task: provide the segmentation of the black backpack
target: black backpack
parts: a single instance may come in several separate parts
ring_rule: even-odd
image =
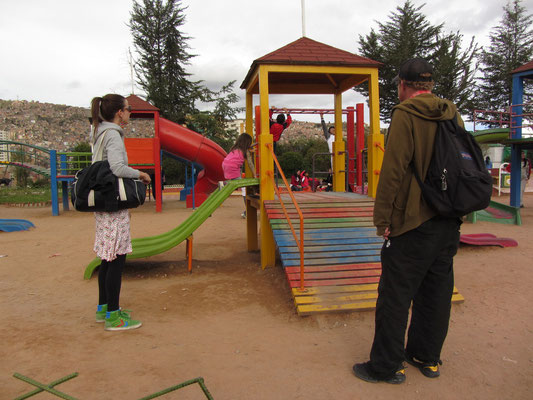
[[[488,207],[492,192],[492,179],[485,166],[481,149],[471,134],[458,125],[456,116],[452,119],[438,122],[432,157],[424,183],[422,182],[413,162],[411,164],[416,178],[422,190],[422,194],[425,201],[430,206],[440,215],[446,217],[461,217],[471,212]]]

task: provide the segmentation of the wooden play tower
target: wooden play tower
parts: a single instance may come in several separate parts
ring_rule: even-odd
[[[368,138],[368,195],[375,198],[381,164],[383,159],[383,136],[380,132],[379,107],[378,69],[382,64],[355,54],[303,37],[254,61],[240,88],[246,90],[246,131],[250,133],[254,131],[253,119],[254,113],[253,95],[259,95],[260,114],[256,117],[260,120],[257,133],[259,161],[260,199],[261,255],[261,264],[263,268],[275,265],[275,244],[265,207],[265,201],[274,200],[274,185],[269,176],[273,175],[274,165],[271,148],[272,144],[272,137],[269,132],[269,94],[332,95],[335,113],[334,123],[336,130],[335,141],[333,145],[333,191],[338,192],[346,191],[344,174],[345,158],[345,147],[342,130],[342,94],[367,81],[369,86],[370,134]],[[258,249],[256,213],[249,208],[247,226],[249,252]]]

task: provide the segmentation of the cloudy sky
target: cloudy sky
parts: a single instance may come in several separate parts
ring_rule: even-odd
[[[128,51],[134,52],[128,23],[133,0],[2,0],[2,10],[0,14],[0,99],[9,100],[19,99],[87,107],[92,97],[110,92],[129,94],[132,90]],[[221,85],[235,79],[239,87],[252,62],[256,59],[293,41],[302,36],[301,0],[183,0],[182,4],[187,7],[185,25],[181,28],[190,38],[191,53],[197,54],[188,69],[195,79],[202,79],[211,89],[219,89]],[[371,28],[377,28],[377,21],[386,22],[396,7],[403,4],[403,0],[364,1],[360,0],[305,0],[306,36],[310,38],[347,51],[358,53],[358,37],[369,33]],[[465,37],[465,46],[473,35],[481,45],[487,45],[489,32],[499,24],[507,0],[449,0],[445,2],[430,0],[412,0],[416,6],[427,4],[421,9],[432,24],[445,23],[445,31],[460,31]],[[274,96],[270,103],[280,107],[296,107],[333,108],[331,96]],[[343,105],[351,105],[365,100],[351,90],[343,94]],[[533,12],[533,0],[523,0],[522,4],[529,12]],[[238,89],[237,94],[244,100],[244,92]],[[134,88],[135,93],[140,94],[139,87]]]

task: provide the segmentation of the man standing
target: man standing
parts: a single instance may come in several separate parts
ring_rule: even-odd
[[[423,180],[430,164],[438,121],[453,119],[456,114],[459,124],[463,123],[452,102],[437,97],[430,92],[434,86],[432,68],[424,59],[414,58],[403,63],[396,78],[400,105],[394,106],[374,208],[374,224],[377,228],[377,234],[386,239],[381,251],[382,273],[378,289],[375,322],[375,333],[369,362],[353,365],[353,371],[357,377],[369,382],[401,383],[405,381],[403,365],[404,360],[417,367],[426,377],[434,378],[439,376],[440,353],[447,334],[454,283],[453,272],[453,258],[457,251],[459,240],[461,219],[441,217],[423,201],[420,187],[412,171],[415,167]],[[405,333],[412,301],[412,315],[408,333],[407,344],[404,348]]]

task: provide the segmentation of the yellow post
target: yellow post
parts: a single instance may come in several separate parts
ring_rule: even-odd
[[[379,100],[378,71],[376,70],[371,71],[369,82],[369,96],[370,130],[370,134],[368,138],[368,192],[369,196],[374,197],[376,196],[377,188],[384,152],[384,137],[380,131]]]
[[[342,122],[342,92],[338,91],[334,96],[335,124],[335,141],[333,144],[333,151],[334,155],[333,160],[333,191],[338,192],[343,192],[346,190],[345,185],[345,172],[341,172],[345,170],[345,144],[343,139]]]
[[[268,71],[267,66],[261,65],[259,68],[259,85],[261,118],[261,131],[259,137],[259,142],[260,168],[259,172],[260,184],[260,218],[261,240],[261,264],[262,268],[270,267],[275,265],[275,244],[272,230],[270,226],[264,205],[264,200],[274,200],[274,188],[271,180],[267,174],[273,174],[273,157],[266,145],[274,142],[270,133],[269,118],[269,98]]]
[[[246,205],[247,247],[248,251],[257,251],[259,248],[258,242],[257,219],[257,210],[251,206],[250,201],[246,200]],[[247,133],[254,137],[253,120],[253,94],[250,92],[246,92],[246,119],[245,124]],[[245,169],[246,177],[250,177],[252,176],[247,163],[245,163]],[[248,188],[246,188],[247,196],[249,192]]]

